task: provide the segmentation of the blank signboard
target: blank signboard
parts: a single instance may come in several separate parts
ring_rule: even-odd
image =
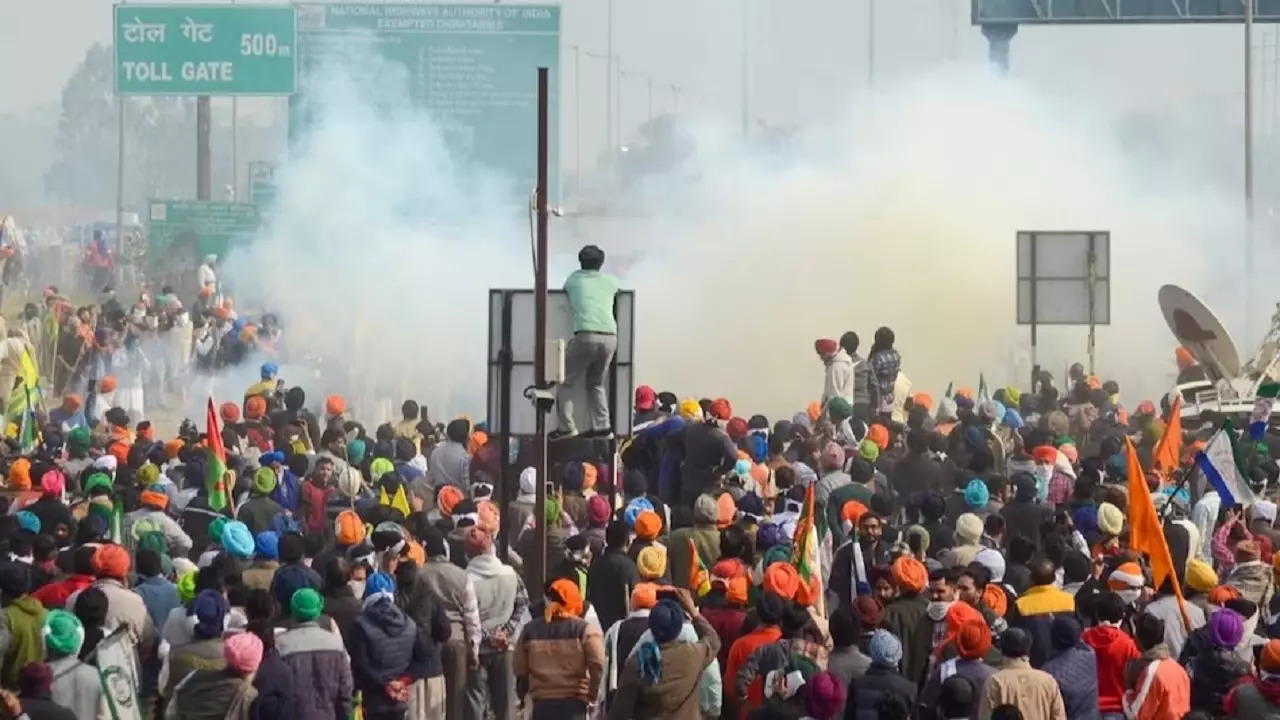
[[[1108,231],[1057,231],[1051,232],[1021,231],[1017,234],[1016,312],[1018,324],[1061,325],[1110,324],[1110,235]],[[1091,255],[1093,267],[1092,284],[1089,269]]]

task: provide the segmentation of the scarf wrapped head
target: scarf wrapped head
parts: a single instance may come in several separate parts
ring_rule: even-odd
[[[69,449],[78,453],[82,453],[88,450],[91,443],[90,434],[87,428],[82,426],[73,429],[68,433],[67,440],[67,444]]]
[[[1213,589],[1208,593],[1207,602],[1212,605],[1223,607],[1229,600],[1238,599],[1241,597],[1239,590],[1231,586],[1222,585]]]
[[[561,507],[559,501],[551,497],[545,499],[544,513],[545,519],[549,528],[559,527],[561,518]]]
[[[972,657],[964,655],[961,645],[960,638],[961,632],[966,629],[966,625],[973,623],[980,624],[983,629],[987,629],[986,642],[988,650],[991,642],[990,633],[985,621],[980,612],[968,603],[958,601],[952,603],[945,614],[945,636],[943,641],[935,652],[935,660],[939,658],[946,647],[949,643],[954,643],[962,657]],[[981,638],[971,637],[973,631],[969,630],[970,636],[966,639],[974,643],[966,643],[966,647],[973,652],[981,644]],[[977,656],[985,655],[985,650]]]
[[[1224,608],[1210,616],[1207,624],[1210,641],[1215,648],[1224,649],[1232,649],[1239,645],[1244,633],[1244,620],[1239,614],[1232,610]]]
[[[902,591],[914,594],[922,593],[928,582],[928,572],[924,565],[914,558],[909,556],[903,556],[896,559],[891,567],[890,574],[895,586]]]
[[[637,538],[649,541],[655,540],[660,532],[662,523],[661,518],[654,510],[647,510],[640,513],[636,516],[633,529]]]
[[[564,619],[581,618],[584,610],[582,595],[576,583],[566,578],[560,578],[550,583],[545,594],[546,604],[544,610],[544,621],[548,623],[558,618]]]
[[[642,581],[656,581],[666,573],[667,563],[667,554],[665,549],[660,546],[654,545],[641,549],[636,558],[636,565],[637,571]]]
[[[20,457],[14,460],[10,466],[8,477],[8,484],[10,489],[23,491],[30,490],[32,486],[31,473],[31,461],[24,457]]]
[[[774,562],[765,568],[763,574],[762,589],[766,592],[771,592],[787,600],[794,599],[801,583],[798,571],[788,562]]]

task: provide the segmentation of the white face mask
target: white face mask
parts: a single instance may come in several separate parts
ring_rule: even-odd
[[[365,581],[357,580],[349,580],[348,584],[353,593],[356,598],[362,598],[365,590]]]
[[[927,607],[927,613],[931,620],[935,622],[940,622],[944,620],[948,611],[953,602],[937,601],[931,601]]]

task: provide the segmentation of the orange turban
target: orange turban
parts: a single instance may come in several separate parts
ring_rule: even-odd
[[[911,556],[903,556],[895,560],[891,568],[890,576],[898,590],[916,594],[923,592],[928,582],[928,573],[926,567],[920,562]]]
[[[651,541],[657,538],[661,528],[661,519],[657,513],[653,511],[643,511],[636,517],[633,529],[638,539]]]
[[[340,415],[344,413],[346,409],[345,401],[340,395],[329,395],[325,401],[325,411],[330,415]]]
[[[721,494],[717,500],[717,525],[720,530],[728,528],[733,522],[736,516],[737,510],[737,506],[732,496],[727,492]]]
[[[980,612],[972,606],[964,602],[953,602],[948,609],[945,617],[946,627],[946,636],[935,652],[935,657],[939,657],[948,643],[955,642],[959,651],[961,630],[968,624],[976,622],[982,625],[983,629],[987,629],[986,623]],[[985,639],[986,649],[989,649],[991,642],[990,634],[988,629]],[[981,638],[968,637],[967,639],[981,645]],[[986,654],[984,649],[980,656]],[[974,649],[971,645],[970,649]]]
[[[977,619],[969,619],[962,622],[956,632],[955,641],[957,651],[961,658],[973,660],[983,658],[991,648],[992,642],[992,635],[986,623],[979,614]],[[964,603],[955,603],[959,605],[964,605]]]
[[[149,490],[141,492],[139,499],[142,504],[156,509],[163,510],[167,509],[169,500],[167,495],[163,492]]]
[[[82,398],[79,394],[71,393],[64,396],[63,399],[64,406],[73,411],[79,409],[83,404]]]
[[[841,507],[841,515],[842,519],[850,522],[853,526],[857,526],[861,518],[869,510],[864,504],[856,500],[849,500]]]
[[[1175,348],[1175,361],[1179,370],[1185,370],[1195,365],[1196,361],[1188,349],[1182,346]]]
[[[114,376],[109,375],[100,379],[98,385],[98,389],[100,393],[111,393],[117,388],[117,382]]]
[[[822,409],[821,404],[817,401],[813,401],[806,407],[806,414],[812,422],[816,422],[822,415]]]
[[[10,465],[8,477],[8,484],[10,489],[23,491],[30,490],[32,486],[31,471],[31,461],[24,457],[19,457]]]
[[[727,584],[726,593],[725,597],[730,606],[739,607],[744,607],[748,604],[750,583],[746,577],[736,577],[730,579]]]
[[[228,423],[234,423],[239,422],[241,415],[240,408],[235,404],[231,402],[226,402],[220,405],[219,412],[221,419]]]
[[[816,601],[820,592],[820,585],[816,576],[811,576],[807,583],[801,580],[798,584],[796,593],[794,599],[797,604],[802,607],[811,607]]]
[[[231,313],[229,309],[225,307],[219,307],[215,309],[214,314],[215,318],[220,320],[224,320],[229,319]]]
[[[1263,671],[1273,673],[1280,672],[1280,639],[1272,639],[1264,645],[1260,655],[1260,666]]]
[[[1008,609],[1008,598],[1004,591],[998,587],[994,582],[985,587],[982,597],[982,602],[998,617],[1005,617]]]
[[[352,546],[360,544],[365,538],[366,532],[365,525],[357,513],[352,510],[344,510],[337,515],[335,522],[335,533],[337,544],[344,546]]]
[[[550,584],[548,598],[544,612],[544,621],[549,622],[555,617],[564,617],[581,618],[583,613],[583,600],[577,583],[561,577]]]
[[[94,554],[92,561],[95,573],[101,577],[120,579],[126,578],[132,565],[128,551],[118,544],[107,544],[98,548]]]
[[[213,295],[213,288],[210,286],[203,286],[199,291],[199,297],[209,297]]]
[[[473,455],[488,442],[488,437],[485,432],[477,430],[472,433],[469,440],[468,449],[468,453]]]
[[[881,451],[887,449],[889,442],[889,433],[887,428],[880,424],[873,424],[868,428],[867,438],[873,442]]]
[[[921,407],[927,411],[932,410],[933,401],[931,396],[925,392],[917,392],[912,398],[914,407],[915,406]]]
[[[426,564],[426,557],[424,548],[421,544],[413,540],[408,540],[406,544],[406,555],[408,559],[420,567]]]
[[[492,535],[496,535],[500,525],[500,514],[495,504],[488,500],[480,500],[477,504],[477,512],[479,516],[477,526]]]
[[[794,599],[801,583],[798,571],[790,563],[782,562],[775,562],[764,569],[762,587],[767,592],[772,592],[788,600]]]
[[[266,401],[262,396],[256,395],[247,399],[244,404],[244,412],[246,417],[250,419],[260,419],[265,416],[267,408]]]
[[[1047,445],[1044,445],[1033,448],[1032,452],[1032,459],[1037,462],[1050,465],[1056,463],[1058,454],[1058,450],[1052,446]]]
[[[631,604],[633,610],[647,609],[651,609],[657,604],[657,593],[658,587],[655,583],[649,582],[641,582],[634,587],[631,594]]]
[[[108,448],[108,453],[117,459],[119,465],[125,465],[127,462],[129,447],[125,442],[117,441],[111,444]]]
[[[451,485],[446,485],[440,488],[437,497],[437,504],[442,515],[446,516],[451,515],[454,507],[464,499],[462,492],[457,488]]]
[[[1220,607],[1224,606],[1227,601],[1241,598],[1240,592],[1235,587],[1223,585],[1215,588],[1208,594],[1207,599],[1208,603]]]
[[[164,444],[164,448],[167,458],[172,459],[176,458],[184,447],[185,443],[182,439],[178,438],[170,441]]]

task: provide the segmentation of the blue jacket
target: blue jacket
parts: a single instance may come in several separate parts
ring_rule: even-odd
[[[355,690],[362,691],[366,710],[374,715],[406,710],[405,706],[394,703],[387,697],[384,688],[391,680],[408,675],[418,643],[418,633],[416,624],[388,598],[374,603],[356,617],[350,628],[347,642]]]
[[[264,654],[254,680],[254,686],[258,693],[250,709],[250,720],[275,720],[289,716],[294,684],[289,667],[285,664],[278,651],[273,647]]]
[[[163,628],[170,613],[180,605],[177,588],[174,584],[161,576],[155,576],[140,580],[132,590],[141,597],[152,622],[156,628]]]
[[[1041,669],[1055,678],[1062,694],[1066,713],[1068,720],[1096,720],[1100,719],[1098,682],[1096,656],[1093,649],[1082,642],[1073,647],[1062,651],[1045,662]]]
[[[287,716],[292,720],[343,720],[350,715],[352,705],[353,683],[351,670],[342,641],[337,633],[321,628],[316,622],[306,622],[278,636],[276,646],[291,678],[291,710]]]
[[[296,512],[298,505],[298,478],[291,470],[285,469],[270,497],[284,508],[292,512]]]

